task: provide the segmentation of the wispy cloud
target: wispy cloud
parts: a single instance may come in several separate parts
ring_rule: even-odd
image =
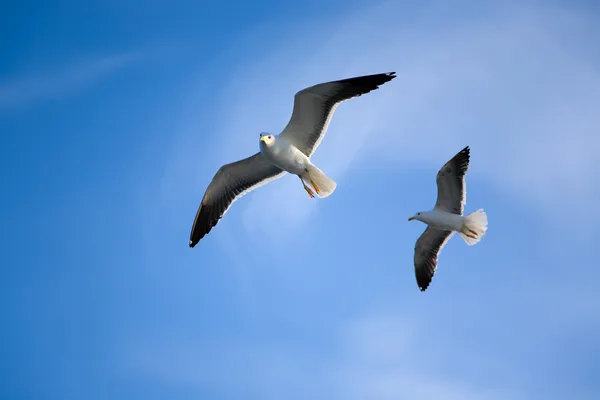
[[[82,90],[114,72],[139,60],[140,52],[128,52],[125,53],[93,58],[64,65],[60,67],[30,75],[11,77],[0,83],[0,110],[24,106],[43,101],[59,98]]]
[[[160,342],[134,345],[128,363],[135,371],[165,383],[200,391],[217,390],[220,395],[244,395],[251,398],[272,399],[288,398],[297,399],[389,399],[408,398],[431,399],[517,399],[526,398],[527,391],[506,381],[459,379],[453,375],[453,368],[446,368],[449,358],[458,357],[461,350],[451,349],[437,355],[439,347],[423,341],[424,337],[431,338],[430,333],[422,331],[410,320],[380,312],[365,315],[341,325],[341,329],[333,334],[330,351],[314,351],[309,348],[302,352],[277,344],[251,346],[233,342],[207,343],[184,339],[167,343]],[[474,368],[486,357],[462,352],[459,357],[452,362],[460,369],[475,361]],[[488,372],[499,372],[504,366],[497,364],[488,368]],[[502,371],[505,379],[511,374]],[[434,358],[444,366],[435,365]],[[519,374],[516,366],[512,374]]]
[[[412,303],[418,309],[390,310],[390,305],[378,304],[347,319],[336,318],[330,329],[321,329],[322,335],[317,345],[309,340],[303,330],[277,338],[275,334],[266,332],[264,338],[237,334],[228,338],[198,340],[184,333],[179,336],[166,338],[150,337],[128,344],[123,364],[129,368],[128,373],[153,379],[168,386],[187,388],[196,393],[216,393],[219,398],[242,396],[263,399],[298,398],[363,400],[375,398],[382,399],[414,398],[425,399],[527,399],[542,396],[549,399],[561,399],[568,393],[582,399],[595,398],[591,388],[573,386],[577,372],[551,380],[552,366],[557,364],[556,354],[560,349],[559,343],[569,343],[575,332],[567,329],[587,329],[593,320],[597,330],[597,318],[591,312],[586,316],[539,312],[546,309],[559,311],[558,303],[574,311],[580,307],[560,294],[553,296],[546,290],[536,290],[547,303],[529,302],[525,292],[515,291],[516,297],[507,300],[511,305],[502,313],[490,303],[481,306],[466,298],[432,308],[427,316],[418,314],[424,311],[421,302]],[[494,314],[495,324],[489,321],[489,314]],[[510,311],[523,309],[521,315]],[[576,367],[569,361],[567,368]]]

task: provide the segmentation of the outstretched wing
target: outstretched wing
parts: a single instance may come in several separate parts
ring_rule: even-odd
[[[385,73],[351,78],[318,84],[304,89],[295,94],[293,112],[290,120],[280,135],[290,142],[309,157],[316,150],[325,134],[331,119],[338,105],[344,101],[361,95],[377,89],[381,85],[395,78],[395,72]]]
[[[469,145],[458,153],[441,168],[437,175],[436,179],[438,190],[438,194],[435,208],[462,216],[466,202],[466,185],[465,176],[469,166],[470,152]]]
[[[428,227],[418,239],[415,246],[414,261],[416,279],[418,286],[421,291],[425,291],[432,280],[437,268],[438,256],[443,247],[452,236],[454,232]]]
[[[255,155],[239,161],[224,165],[217,172],[206,190],[196,215],[191,231],[189,245],[192,248],[218,223],[234,201],[256,188],[282,176],[285,172],[267,161],[261,153],[256,153]]]

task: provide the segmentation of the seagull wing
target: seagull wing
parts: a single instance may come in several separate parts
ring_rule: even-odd
[[[313,154],[319,145],[326,132],[331,119],[338,105],[344,101],[361,95],[377,89],[381,85],[395,78],[395,72],[385,73],[351,78],[318,84],[304,89],[295,94],[293,112],[290,120],[280,135],[287,140],[309,157]]]
[[[437,175],[436,179],[438,190],[438,194],[435,208],[444,211],[460,215],[462,216],[466,202],[466,185],[465,176],[469,166],[470,154],[470,150],[468,146],[458,153],[441,168]]]
[[[263,185],[284,175],[284,171],[268,162],[260,152],[254,155],[239,161],[224,165],[218,170],[207,188],[198,210],[191,230],[189,246],[193,248],[218,222],[230,207],[233,202],[249,192]]]
[[[414,261],[416,279],[418,286],[421,291],[425,291],[431,282],[437,267],[439,253],[454,233],[455,232],[428,227],[418,239],[415,246]]]

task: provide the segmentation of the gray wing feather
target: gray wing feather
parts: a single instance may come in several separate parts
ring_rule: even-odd
[[[260,152],[254,155],[239,161],[224,165],[216,173],[206,191],[199,207],[191,230],[189,246],[193,248],[218,222],[236,199],[264,184],[282,176],[284,171],[268,162]]]
[[[438,256],[443,247],[455,232],[428,227],[418,239],[415,246],[414,261],[416,281],[420,290],[425,291],[432,280],[437,268],[438,260]]]
[[[316,150],[326,132],[331,119],[338,105],[342,102],[377,89],[383,84],[395,78],[394,72],[357,77],[323,83],[306,88],[296,93],[292,115],[289,122],[280,135],[290,142],[309,157]]]
[[[441,210],[462,216],[466,202],[466,187],[465,176],[469,166],[470,154],[470,148],[467,146],[457,154],[441,168],[437,175],[436,179],[438,190],[438,194],[435,207]]]

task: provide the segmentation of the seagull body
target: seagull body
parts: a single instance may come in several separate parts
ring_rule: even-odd
[[[314,188],[318,196],[322,198],[328,197],[335,189],[337,185],[333,180],[328,177],[313,164],[308,157],[292,144],[287,141],[284,137],[267,134],[261,134],[260,141],[260,152],[268,162],[286,172],[299,176],[304,188],[312,199],[314,197],[314,193],[310,187],[306,185],[307,181]]]
[[[460,231],[464,223],[464,218],[463,216],[447,212],[434,208],[434,210],[419,212],[417,216],[413,217],[414,220],[419,220],[439,230],[452,231]]]
[[[315,193],[322,199],[332,194],[336,187],[336,183],[311,162],[310,158],[319,145],[325,134],[334,113],[339,104],[346,100],[360,96],[376,89],[395,78],[395,72],[350,78],[318,84],[304,89],[295,94],[293,111],[289,122],[279,135],[261,132],[259,140],[259,152],[245,159],[224,165],[216,173],[206,191],[197,212],[190,235],[189,246],[194,247],[218,222],[228,210],[233,202],[249,192],[288,173],[296,175],[300,178],[304,188],[312,199]]]
[[[289,173],[297,175],[303,174],[305,170],[311,163],[309,158],[292,144],[288,142],[285,138],[280,137],[263,133],[259,144],[262,155],[273,165]]]
[[[479,242],[486,233],[488,225],[487,215],[482,208],[468,215],[463,216],[464,208],[466,201],[466,187],[465,176],[469,166],[470,150],[468,146],[458,153],[439,170],[436,179],[438,190],[438,197],[434,208],[429,211],[417,212],[409,221],[416,220],[426,223],[428,226],[415,244],[414,262],[416,279],[420,290],[425,291],[432,280],[437,268],[439,253],[456,231],[468,245],[473,245]]]

